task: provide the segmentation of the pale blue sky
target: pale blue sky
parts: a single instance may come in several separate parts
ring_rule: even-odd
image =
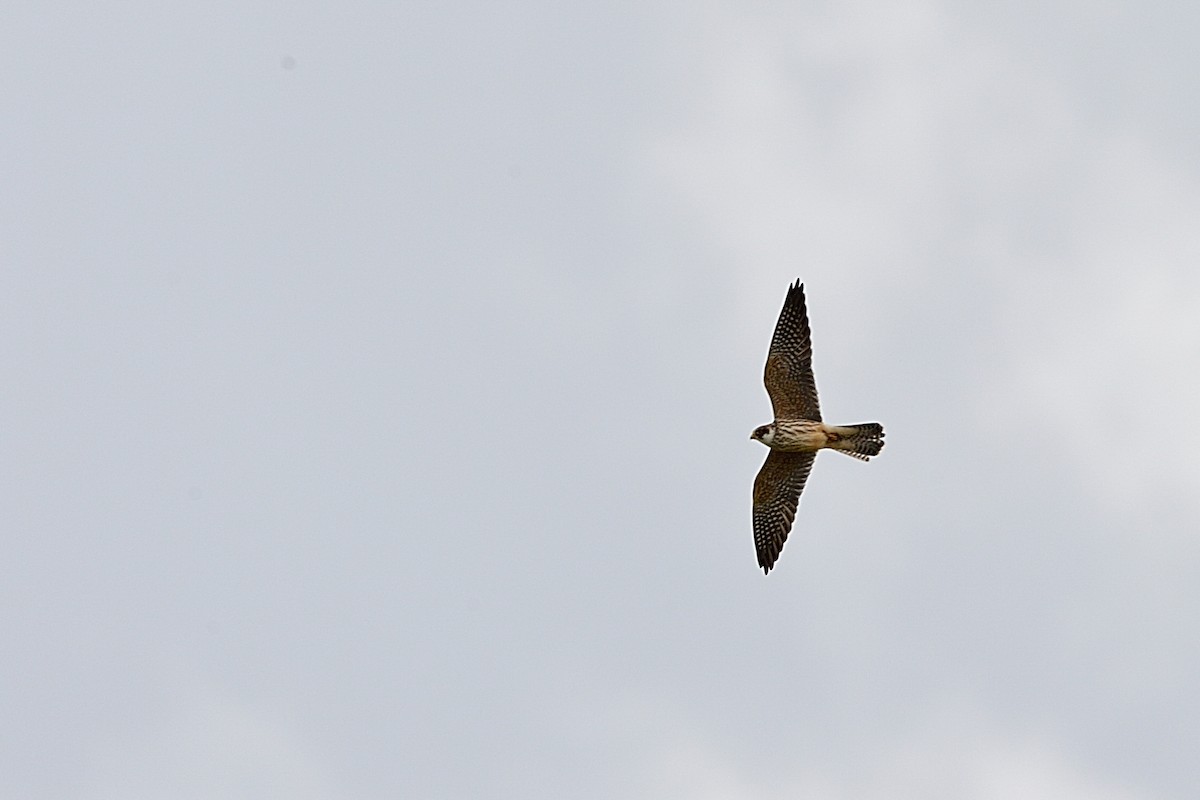
[[[1196,464],[1200,347],[1200,61],[1192,45],[1200,13],[1186,4],[967,3],[303,3],[27,4],[0,12],[0,86],[7,110],[0,161],[0,334],[4,557],[0,562],[0,795],[30,798],[814,798],[818,800],[1191,798],[1200,780],[1200,468]],[[760,370],[788,282],[806,282],[822,406],[830,421],[883,421],[889,447],[870,464],[821,455],[779,566],[767,578],[754,566],[749,487],[766,451],[747,436],[771,417]]]

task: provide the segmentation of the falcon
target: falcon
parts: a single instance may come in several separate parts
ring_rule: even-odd
[[[819,450],[830,449],[866,461],[880,452],[884,444],[884,432],[881,423],[871,423],[837,426],[826,424],[822,420],[811,363],[812,352],[803,285],[797,281],[790,286],[773,335],[765,367],[764,382],[773,407],[774,422],[755,429],[750,437],[771,448],[755,480],[753,492],[753,531],[759,566],[768,574],[776,562],[792,527],[800,496]]]

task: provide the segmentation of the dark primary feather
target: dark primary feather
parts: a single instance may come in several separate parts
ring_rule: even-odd
[[[759,566],[768,573],[777,560],[792,527],[800,496],[817,454],[810,452],[788,452],[771,450],[755,480],[753,495],[753,530]]]
[[[798,281],[790,286],[772,338],[764,373],[764,382],[771,400],[776,419],[805,419],[821,421],[819,402],[811,365],[811,338],[803,287]]]

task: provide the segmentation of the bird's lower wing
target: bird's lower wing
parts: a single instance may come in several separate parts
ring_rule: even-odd
[[[815,459],[815,453],[783,452],[771,449],[755,480],[753,495],[753,530],[759,566],[767,573],[776,562],[792,527],[799,499]]]

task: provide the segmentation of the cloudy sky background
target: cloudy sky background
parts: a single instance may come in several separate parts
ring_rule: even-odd
[[[1189,421],[1200,407],[1200,69],[1193,4],[1096,3],[394,3],[14,4],[1,12],[0,327],[4,556],[0,561],[0,795],[30,798],[943,798],[1190,799],[1200,781],[1200,431]],[[754,566],[749,489],[765,451],[747,435],[771,418],[760,369],[788,282],[807,283],[821,401],[831,421],[883,421],[889,446],[872,464],[821,455],[781,562],[767,578]]]

